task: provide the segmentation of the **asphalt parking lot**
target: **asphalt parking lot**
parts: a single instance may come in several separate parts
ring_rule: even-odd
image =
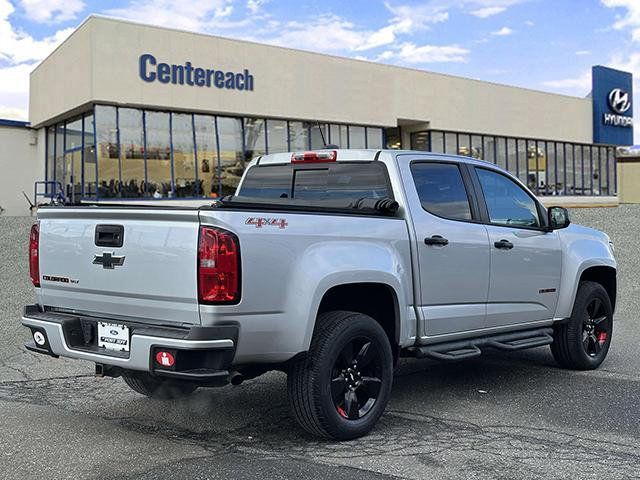
[[[353,442],[339,443],[315,440],[302,433],[288,412],[284,374],[272,373],[234,387],[200,390],[189,399],[178,402],[161,402],[142,397],[129,390],[120,379],[94,379],[92,364],[61,359],[55,360],[25,351],[22,345],[29,333],[18,324],[22,306],[32,300],[26,257],[29,219],[0,218],[0,435],[0,478],[188,478],[359,479],[408,478],[413,479],[484,478],[640,478],[640,327],[637,320],[640,309],[640,247],[640,206],[622,206],[617,208],[572,210],[572,221],[607,231],[615,243],[620,269],[620,289],[611,352],[599,371],[573,372],[557,368],[547,347],[511,354],[492,354],[453,365],[405,359],[399,368],[387,412],[371,435]]]

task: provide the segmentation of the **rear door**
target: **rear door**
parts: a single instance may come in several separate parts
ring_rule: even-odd
[[[416,236],[415,250],[418,256],[420,291],[420,308],[425,319],[423,337],[480,329],[484,327],[486,303],[489,283],[490,253],[486,228],[480,221],[477,205],[471,193],[469,173],[457,162],[449,162],[418,157],[405,161],[406,156],[401,156],[399,163],[403,178]]]
[[[40,225],[40,271],[41,277],[40,300],[43,305],[108,317],[165,324],[195,324],[200,322],[197,298],[197,251],[199,224],[197,210],[180,210],[155,207],[143,208],[124,207],[120,208],[95,207],[75,208],[66,207],[57,209],[41,209],[38,213]]]
[[[558,233],[545,231],[543,227],[542,208],[531,194],[509,176],[490,168],[476,167],[471,169],[477,177],[480,205],[485,211],[491,251],[491,274],[487,312],[487,328],[544,320],[552,318],[556,308],[561,271],[561,248]]]

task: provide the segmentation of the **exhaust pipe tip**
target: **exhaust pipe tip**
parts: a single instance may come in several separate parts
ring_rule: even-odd
[[[230,383],[235,386],[237,386],[241,384],[244,380],[244,376],[239,372],[235,371],[230,374],[229,379]]]

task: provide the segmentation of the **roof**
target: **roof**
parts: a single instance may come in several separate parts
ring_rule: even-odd
[[[28,121],[23,121],[8,119],[4,119],[0,118],[0,126],[6,126],[15,127],[28,128],[30,125]]]

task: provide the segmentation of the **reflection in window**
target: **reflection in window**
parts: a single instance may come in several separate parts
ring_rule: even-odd
[[[452,154],[457,154],[457,135],[453,133],[445,133],[445,153]]]
[[[523,188],[507,177],[499,173],[482,168],[476,168],[478,176],[485,199],[491,223],[508,226],[517,226],[536,227],[540,225],[535,201]]]
[[[122,182],[120,192],[121,196],[125,198],[142,197],[145,191],[144,139],[143,132],[142,110],[124,108],[120,108],[118,111],[120,144],[121,178]]]
[[[268,153],[276,153],[287,152],[289,149],[287,139],[287,122],[282,120],[273,120],[269,119],[267,122],[267,133]]]
[[[95,106],[95,113],[96,137],[98,145],[97,149],[99,182],[98,187],[98,196],[101,198],[121,197],[120,172],[118,150],[118,135],[116,119],[116,108],[108,106]]]
[[[470,220],[472,216],[468,197],[459,168],[456,164],[434,163],[414,163],[410,166],[415,185],[422,207],[429,212],[442,217],[459,220]]]
[[[372,149],[382,149],[383,139],[382,129],[373,127],[367,127],[366,131],[367,141],[367,148]]]
[[[96,198],[96,155],[94,129],[93,114],[89,114],[84,117],[84,137],[83,160],[83,172],[84,190],[83,195],[86,197]]]
[[[245,158],[247,162],[257,157],[266,153],[265,119],[245,118],[244,122],[245,142]]]
[[[348,148],[348,130],[346,125],[342,125],[330,124],[330,143],[344,149]]]
[[[199,182],[196,182],[196,168],[194,148],[194,134],[191,114],[172,114],[171,122],[172,134],[173,156],[175,193],[176,197],[195,197],[199,191]]]
[[[223,196],[234,193],[242,175],[245,167],[242,138],[242,119],[238,118],[224,117],[217,117],[217,129],[220,153],[220,166],[221,170],[220,179],[221,185],[220,189]]]
[[[294,121],[289,121],[289,133],[290,147],[292,151],[304,151],[309,149],[308,130],[302,122]]]
[[[362,149],[366,148],[365,128],[360,126],[349,126],[349,148],[354,149]]]
[[[402,145],[400,134],[400,128],[386,128],[385,131],[385,136],[386,144],[384,148],[389,149],[400,149]]]
[[[200,195],[205,196],[218,196],[218,165],[216,145],[215,120],[214,116],[200,115],[194,115],[195,134],[197,151],[199,187]]]
[[[55,174],[54,176],[56,181],[59,182],[64,192],[66,193],[66,189],[64,175],[65,170],[64,161],[64,123],[62,123],[55,126],[55,140],[56,144],[55,153]]]
[[[172,184],[171,159],[170,119],[168,113],[148,111],[145,114],[146,138],[146,153],[147,179],[146,194],[155,198],[169,198],[174,196]]]

